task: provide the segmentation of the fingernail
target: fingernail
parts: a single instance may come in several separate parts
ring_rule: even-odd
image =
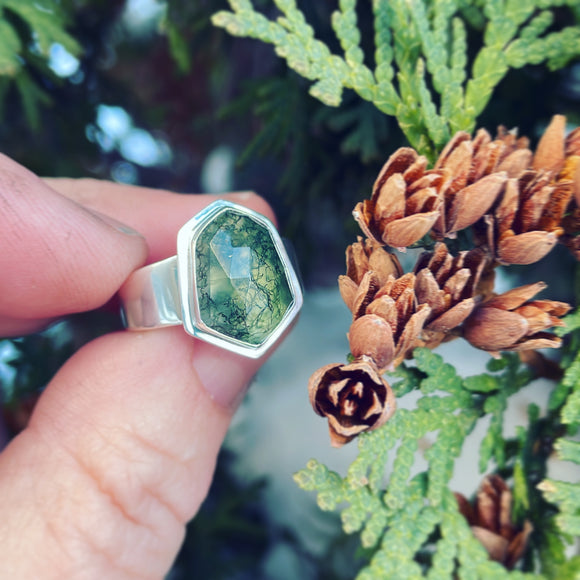
[[[211,398],[220,406],[233,413],[241,403],[261,362],[228,352],[213,345],[200,341],[196,341],[193,365],[205,389]]]
[[[89,210],[89,212],[102,221],[116,230],[124,234],[129,235],[134,235],[142,237],[142,234],[125,224],[107,215],[92,209]]]

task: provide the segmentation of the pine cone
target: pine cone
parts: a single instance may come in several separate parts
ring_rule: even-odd
[[[365,356],[373,360],[381,373],[400,364],[415,345],[425,322],[431,311],[427,304],[418,305],[415,293],[415,275],[411,272],[396,279],[391,275],[383,286],[379,288],[377,275],[370,271],[365,274],[359,287],[348,277],[343,275],[339,279],[339,285],[343,298],[353,314],[353,321],[348,334],[351,353],[355,358]]]
[[[548,300],[529,300],[547,286],[542,281],[513,289],[492,298],[477,308],[464,325],[463,337],[474,346],[496,355],[500,351],[517,351],[542,348],[556,348],[560,346],[561,339],[545,331],[555,326],[564,326],[559,317],[570,311],[570,306],[566,303]]]
[[[354,217],[367,237],[371,238],[382,245],[386,244],[392,247],[401,248],[412,245],[428,233],[438,218],[442,200],[439,191],[442,181],[441,174],[431,171],[426,171],[427,159],[423,156],[419,156],[412,148],[399,148],[385,163],[374,184],[371,199],[357,204],[353,212]]]
[[[478,491],[473,505],[461,494],[455,493],[460,511],[468,522],[474,535],[486,549],[491,559],[502,564],[508,569],[512,569],[523,554],[527,546],[528,537],[533,530],[531,523],[526,520],[521,527],[516,527],[512,521],[512,494],[503,479],[497,475],[490,475],[484,479]]]
[[[458,131],[447,144],[431,170],[427,170],[427,160],[410,148],[400,148],[386,162],[375,181],[371,198],[356,205],[353,214],[366,236],[380,245],[386,244],[398,248],[410,246],[430,232],[437,239],[455,236],[456,232],[473,225],[486,216],[486,241],[501,263],[527,264],[535,262],[548,253],[564,232],[562,220],[573,197],[580,207],[580,129],[565,137],[565,117],[556,114],[541,139],[534,155],[529,148],[529,140],[500,126],[494,141],[486,130],[479,129],[473,138],[466,132]],[[567,237],[561,241],[574,248],[577,244],[571,239],[579,233],[566,230]]]
[[[540,173],[530,170],[525,172],[517,179],[509,179],[505,186],[502,197],[493,214],[486,217],[487,230],[487,244],[499,263],[504,264],[530,264],[539,260],[549,253],[564,231],[560,225],[563,212],[570,198],[571,191],[567,184],[551,185],[549,173]]]
[[[526,147],[527,140],[515,140],[515,136],[503,131],[493,142],[487,131],[480,129],[473,140],[467,132],[457,132],[442,151],[434,167],[434,171],[441,173],[444,177],[440,192],[443,197],[443,206],[440,217],[434,224],[433,231],[437,238],[454,237],[455,233],[472,225],[482,218],[492,206],[500,193],[507,178],[519,174],[530,162],[532,154]]]
[[[371,198],[356,205],[353,215],[365,234],[379,243],[399,248],[410,246],[432,230],[437,237],[453,236],[455,232],[470,226],[480,219],[494,203],[507,177],[517,175],[530,164],[532,157],[525,139],[516,140],[514,135],[505,131],[493,142],[486,131],[480,129],[473,141],[466,132],[458,132],[444,149],[432,170],[427,170],[427,159],[409,148],[400,148],[387,161],[381,170],[374,185]]]
[[[331,444],[335,447],[340,447],[364,431],[371,431],[383,425],[395,412],[396,400],[389,384],[385,381],[372,361],[362,359],[348,365],[334,364],[327,365],[317,370],[311,377],[308,385],[310,401],[316,413],[328,419]]]
[[[487,227],[486,240],[491,251],[501,264],[532,264],[547,255],[564,232],[563,221],[569,205],[580,186],[580,156],[566,156],[566,141],[564,137],[565,117],[556,115],[541,138],[532,162],[532,167],[509,179],[503,190],[501,199],[491,215],[486,218]],[[576,139],[572,138],[569,148],[573,149]]]
[[[454,258],[443,243],[438,243],[433,252],[425,252],[420,255],[415,267],[416,278],[415,285],[415,293],[419,304],[428,304],[432,310],[426,320],[421,336],[424,346],[435,349],[443,340],[454,337],[448,333],[464,322],[473,310],[477,302],[482,299],[484,294],[491,293],[493,282],[493,271],[491,271],[491,286],[487,280],[485,285],[480,284],[484,270],[488,262],[487,255],[481,250],[462,251]]]

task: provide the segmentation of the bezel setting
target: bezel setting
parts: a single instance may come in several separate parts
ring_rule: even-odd
[[[243,206],[223,200],[219,200],[212,203],[186,223],[178,232],[177,241],[177,273],[181,307],[181,315],[184,328],[189,334],[227,350],[252,358],[259,358],[276,342],[295,319],[302,306],[303,300],[301,285],[281,238],[272,222],[262,215]],[[283,317],[277,325],[261,343],[253,345],[230,336],[208,326],[202,319],[199,306],[196,255],[196,243],[208,225],[225,212],[229,212],[249,218],[267,231],[283,268],[292,299]]]

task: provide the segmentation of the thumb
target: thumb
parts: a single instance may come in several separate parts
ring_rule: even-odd
[[[185,523],[195,514],[209,487],[217,454],[236,402],[261,362],[243,358],[189,338],[179,327],[143,333],[117,333],[104,336],[86,345],[65,364],[44,392],[34,412],[28,428],[12,441],[0,458],[0,576],[14,578],[126,579],[162,578],[169,569],[183,539]]]
[[[109,217],[87,209],[54,191],[35,175],[9,158],[0,154],[0,294],[0,336],[17,336],[38,330],[55,318],[100,307],[110,299],[133,270],[146,260],[147,248],[144,238]]]

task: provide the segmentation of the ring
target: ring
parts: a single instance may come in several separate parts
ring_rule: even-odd
[[[253,358],[261,357],[277,340],[294,320],[302,305],[303,299],[299,280],[276,228],[267,218],[242,206],[219,199],[188,221],[177,233],[177,256],[140,268],[130,276],[119,291],[124,325],[129,330],[145,330],[182,324],[186,332],[195,337],[233,352]]]

